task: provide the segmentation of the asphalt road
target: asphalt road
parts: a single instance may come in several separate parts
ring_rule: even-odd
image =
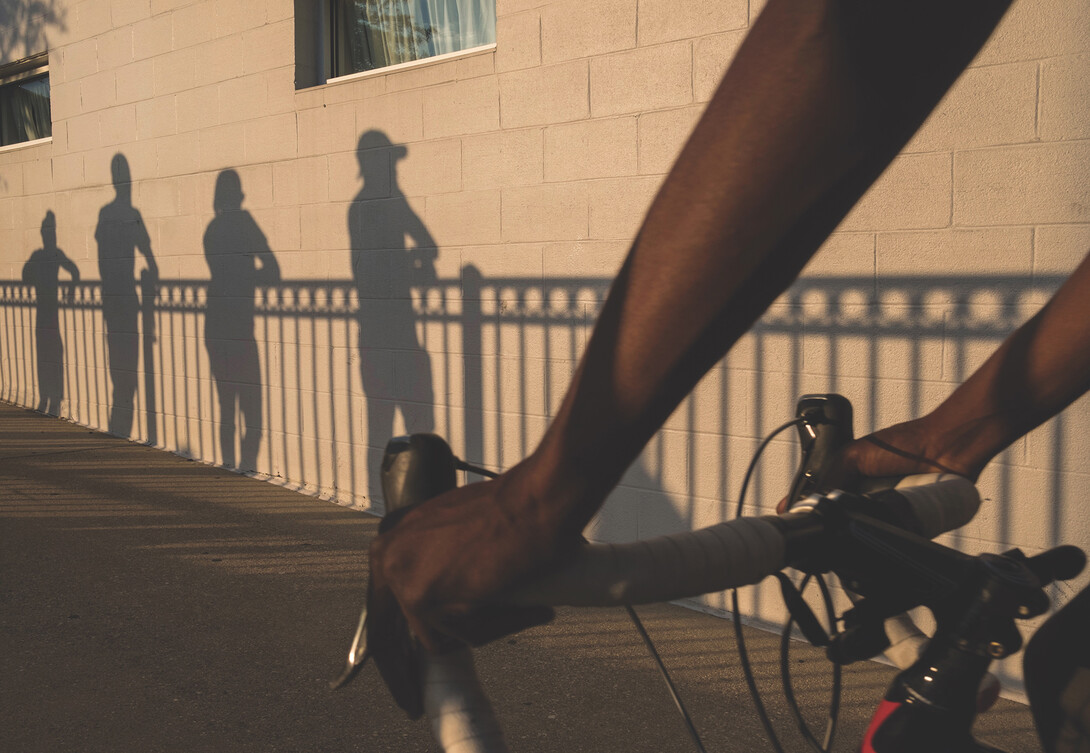
[[[431,749],[424,723],[410,723],[390,701],[372,666],[345,690],[332,692],[327,682],[340,671],[364,594],[366,548],[378,521],[366,514],[0,403],[0,749],[14,753],[202,751],[426,751]],[[693,749],[645,651],[621,610],[563,610],[553,623],[484,648],[477,654],[480,673],[496,704],[513,751],[687,751]],[[728,621],[665,604],[640,609],[711,751],[770,751],[741,678]],[[847,667],[838,751],[853,751],[892,671],[876,663]],[[753,630],[746,632],[762,689],[789,752],[806,750],[783,704],[779,681],[778,637]],[[1038,751],[1028,708],[1003,700],[978,726],[982,736],[1016,753]],[[815,725],[823,724],[830,672],[819,652],[801,647],[793,655],[792,669],[800,702]]]

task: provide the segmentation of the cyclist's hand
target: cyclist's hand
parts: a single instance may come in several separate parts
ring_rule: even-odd
[[[861,479],[903,476],[921,473],[948,472],[976,477],[963,468],[953,468],[931,447],[933,436],[925,419],[917,419],[886,428],[852,442],[840,453],[827,477],[827,486],[849,488],[855,486]]]
[[[950,460],[933,448],[935,432],[925,417],[891,426],[859,439],[847,445],[836,458],[823,483],[826,489],[855,489],[863,479],[899,477],[922,473],[946,472],[959,474],[975,481],[980,470],[964,467]],[[782,514],[786,509],[786,497],[777,505],[777,511]]]
[[[405,508],[388,515],[370,549],[370,583],[368,599],[368,647],[383,678],[400,706],[414,719],[422,713],[419,650],[438,652],[458,643],[480,645],[513,632],[549,621],[553,613],[548,607],[516,608],[501,606],[502,593],[520,579],[542,573],[556,558],[555,547],[541,533],[513,487],[519,484],[508,475],[497,480],[459,488],[414,507]]]

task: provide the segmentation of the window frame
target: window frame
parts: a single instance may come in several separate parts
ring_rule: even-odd
[[[346,0],[319,0],[318,5],[319,18],[317,24],[319,77],[321,84],[336,83],[385,74],[447,61],[458,58],[486,53],[496,50],[496,40],[486,44],[380,67],[359,71],[334,75],[339,42],[337,17],[339,4]]]
[[[437,64],[460,58],[494,52],[497,46],[495,42],[485,45],[456,51],[373,69],[346,74],[326,79],[325,84],[333,84],[393,73],[409,69],[423,67],[433,64]]]
[[[43,52],[0,66],[0,89],[19,82],[37,78],[44,76],[49,87],[49,69],[48,52]],[[52,104],[51,85],[49,89],[50,95],[50,134],[40,138],[0,145],[0,153],[48,143],[53,140]]]

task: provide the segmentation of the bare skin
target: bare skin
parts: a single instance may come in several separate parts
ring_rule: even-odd
[[[1058,413],[1090,388],[1090,263],[1088,255],[1043,309],[1017,330],[986,361],[936,409],[924,417],[890,427],[856,441],[845,449],[835,476],[837,484],[849,484],[860,475],[877,477],[939,470],[954,471],[975,481],[989,461],[1020,437]]]
[[[545,619],[543,612],[490,609],[513,583],[549,568],[578,542],[579,534],[630,463],[683,398],[791,282],[837,224],[905,144],[991,33],[1008,4],[979,0],[947,4],[936,0],[872,3],[859,0],[769,0],[657,196],[604,307],[587,350],[555,420],[533,455],[495,481],[464,487],[408,511],[371,545],[370,648],[394,695],[412,716],[419,712],[413,691],[415,672],[404,650],[404,624],[430,650],[438,650],[445,634],[477,644]]]

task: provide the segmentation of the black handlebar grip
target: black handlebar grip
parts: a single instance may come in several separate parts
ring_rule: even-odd
[[[419,503],[456,487],[456,460],[449,445],[442,437],[434,434],[414,434],[409,436],[395,437],[388,442],[381,466],[381,482],[387,513]]]
[[[796,417],[803,420],[798,427],[803,460],[788,497],[789,506],[822,488],[822,484],[838,452],[854,439],[853,424],[853,409],[850,401],[844,396],[835,393],[802,395],[797,405]]]
[[[1087,562],[1086,554],[1080,548],[1070,545],[1063,545],[1029,558],[1026,564],[1044,585],[1056,580],[1067,580],[1075,577],[1081,573]]]

